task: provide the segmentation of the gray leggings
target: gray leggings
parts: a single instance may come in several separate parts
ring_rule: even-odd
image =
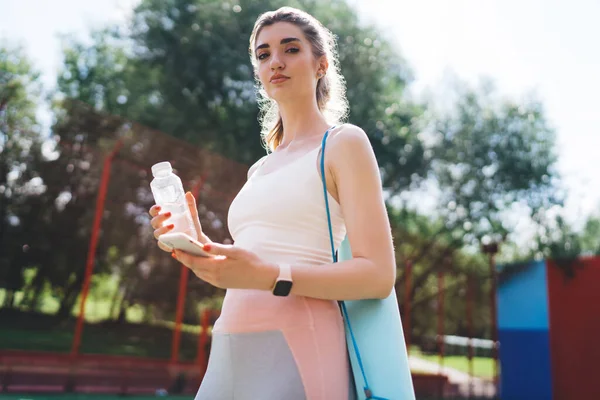
[[[214,333],[207,371],[196,396],[194,400],[305,400],[306,396],[302,380],[293,356],[283,335],[280,331],[227,334],[223,333]]]

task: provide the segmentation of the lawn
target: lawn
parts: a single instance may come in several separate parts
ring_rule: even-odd
[[[493,359],[481,357],[473,357],[473,375],[477,377],[491,379],[493,376]],[[446,367],[452,368],[469,374],[469,362],[467,356],[446,356],[443,360],[443,365]],[[419,354],[414,356],[433,362],[438,363],[440,360],[438,355],[427,355]]]
[[[147,324],[127,322],[119,323],[110,321],[102,323],[85,323],[80,351],[86,354],[102,354],[136,356],[166,359],[170,358],[173,327],[162,324],[151,325]],[[14,310],[0,310],[0,349],[30,350],[60,352],[65,353],[70,351],[72,342],[75,322],[74,318],[58,323],[55,318],[47,314],[26,312]],[[191,361],[196,358],[198,343],[198,333],[192,330],[182,329],[179,359],[183,361]]]

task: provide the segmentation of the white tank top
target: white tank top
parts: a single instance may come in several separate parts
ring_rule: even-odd
[[[253,252],[268,262],[317,267],[321,264],[332,263],[332,257],[323,187],[317,162],[321,155],[320,146],[272,172],[264,174],[260,165],[242,188],[231,204],[228,216],[228,226],[235,245]],[[227,289],[220,317],[215,326],[215,330],[240,331],[264,328],[275,328],[285,323],[281,318],[289,314],[291,303],[297,302],[296,296],[278,297],[267,291],[240,289]],[[339,203],[328,193],[328,200],[330,209],[334,244],[337,250],[346,233],[346,228]],[[302,323],[295,314],[293,324]],[[280,322],[276,324],[271,323],[273,318],[280,318]]]

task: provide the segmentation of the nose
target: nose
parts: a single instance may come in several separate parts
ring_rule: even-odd
[[[271,60],[270,67],[272,71],[284,69],[285,65],[278,54],[279,53],[274,51],[271,56]]]

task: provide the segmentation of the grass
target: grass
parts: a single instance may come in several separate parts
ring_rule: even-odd
[[[481,378],[489,379],[493,378],[493,359],[486,357],[473,357],[473,376]],[[469,373],[469,359],[465,356],[445,356],[443,359],[443,366],[455,369],[465,373]],[[441,358],[436,354],[424,354],[416,347],[411,347],[410,355],[422,359],[439,364]]]
[[[491,358],[473,357],[473,375],[477,377],[491,379],[493,376],[493,361]],[[464,356],[448,356],[443,358],[443,365],[469,374],[469,365],[468,358]],[[439,363],[439,356],[435,355],[422,357],[426,360]]]
[[[100,322],[111,318],[112,297],[118,289],[119,278],[108,276],[99,276],[93,275],[91,281],[91,288],[86,302],[85,313],[85,319],[89,322]],[[49,289],[49,287],[45,287],[42,292],[38,311],[44,314],[53,315],[60,309],[60,301]],[[142,307],[138,305],[130,306],[126,311],[128,322],[142,322],[144,315],[144,311]],[[77,317],[79,312],[81,295],[76,302],[71,312],[72,317]],[[15,304],[20,304],[24,294],[21,290],[14,293]],[[35,273],[31,269],[24,271],[25,280],[30,282]],[[6,295],[6,290],[0,288],[0,305],[3,302]]]
[[[101,323],[94,323],[86,322],[84,326],[80,351],[85,354],[101,354],[134,356],[166,359],[170,358],[173,330],[171,326],[166,326],[127,322],[119,323],[109,321]],[[75,323],[75,319],[71,319],[58,323],[53,316],[40,313],[25,312],[16,310],[0,310],[0,349],[49,351],[65,353],[70,351],[72,343]],[[179,359],[183,361],[192,361],[196,358],[198,343],[198,329],[191,333],[189,329],[184,329],[181,334]]]
[[[122,355],[168,359],[171,354],[171,345],[176,322],[150,319],[145,318],[146,310],[140,306],[129,307],[126,311],[126,322],[120,323],[113,322],[115,315],[111,315],[112,297],[118,286],[118,280],[113,277],[102,277],[92,276],[92,289],[86,303],[85,319],[80,352],[86,354]],[[38,312],[15,309],[0,309],[0,349],[49,351],[65,353],[71,350],[76,319],[79,312],[79,299],[73,308],[70,318],[64,321],[58,321],[53,315],[59,310],[60,302],[45,288]],[[199,335],[202,329],[199,325],[182,324],[179,359],[183,361],[192,361],[196,358]],[[23,292],[15,292],[15,303],[19,304],[23,296]],[[5,289],[0,289],[0,305],[6,294]]]

